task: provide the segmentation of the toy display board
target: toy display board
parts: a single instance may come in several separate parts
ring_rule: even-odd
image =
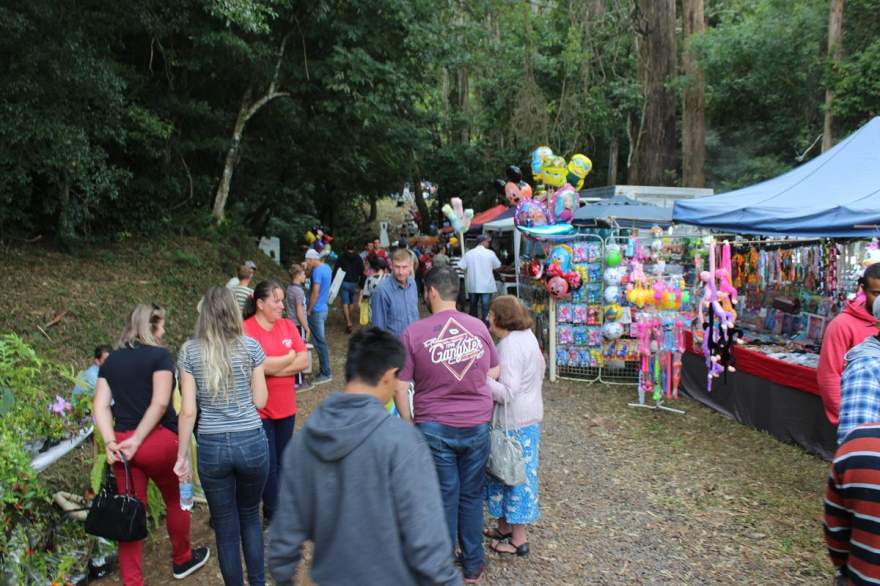
[[[598,381],[604,361],[602,352],[603,298],[604,242],[599,236],[585,234],[564,245],[571,249],[571,271],[580,276],[580,287],[555,300],[555,360],[556,372],[562,377],[588,381]]]
[[[696,273],[693,259],[702,242],[698,239],[662,236],[660,230],[647,237],[611,237],[606,242],[603,275],[604,289],[602,314],[605,320],[602,331],[602,349],[604,364],[599,379],[606,383],[637,383],[639,388],[639,404],[644,404],[646,395],[658,402],[661,398],[676,399],[682,354],[684,350],[684,332],[690,330],[694,315],[694,292]]]
[[[826,326],[844,307],[848,296],[856,293],[861,259],[870,264],[877,259],[872,254],[872,245],[865,246],[861,243],[838,243],[828,240],[797,241],[787,240],[731,241],[730,278],[732,287],[740,292],[736,306],[739,326],[743,328],[749,348],[775,358],[813,368],[818,366],[818,352]]]

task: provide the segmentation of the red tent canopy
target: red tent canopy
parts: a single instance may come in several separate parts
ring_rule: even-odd
[[[470,224],[471,228],[484,224],[493,220],[507,210],[509,207],[503,204],[499,204],[495,206],[477,214],[473,217]]]

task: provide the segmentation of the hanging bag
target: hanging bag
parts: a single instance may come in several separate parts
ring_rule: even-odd
[[[492,428],[490,432],[490,453],[487,468],[489,473],[507,486],[515,486],[526,482],[526,463],[522,446],[515,436],[511,435],[508,428],[508,418],[507,401],[505,396],[503,407],[504,429],[499,428],[497,418],[499,407],[494,410],[493,415]]]
[[[110,540],[125,542],[138,541],[147,538],[146,510],[144,505],[134,494],[132,475],[126,457],[122,454],[122,461],[125,472],[125,493],[118,494],[115,478],[109,465],[105,467],[105,476],[100,490],[92,502],[85,523],[85,529],[87,533]]]

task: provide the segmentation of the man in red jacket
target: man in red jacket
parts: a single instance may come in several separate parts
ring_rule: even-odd
[[[845,363],[845,355],[853,347],[859,344],[870,335],[876,335],[875,319],[871,311],[874,301],[880,294],[880,263],[875,263],[867,268],[859,282],[862,293],[855,300],[849,301],[844,309],[828,326],[823,338],[817,374],[817,378],[826,415],[833,426],[838,424],[839,411],[841,395],[841,378]]]

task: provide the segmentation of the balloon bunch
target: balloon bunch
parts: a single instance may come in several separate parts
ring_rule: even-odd
[[[473,209],[464,209],[461,198],[454,197],[450,199],[451,204],[444,204],[441,209],[443,213],[449,221],[453,229],[457,233],[464,233],[469,229],[471,221],[474,215]]]
[[[508,167],[508,181],[504,190],[510,202],[518,207],[514,217],[517,228],[528,235],[539,236],[562,235],[574,232],[570,224],[579,205],[579,192],[592,168],[592,163],[589,158],[582,154],[575,154],[567,163],[563,157],[554,154],[549,147],[541,146],[533,151],[531,163],[533,180],[555,190],[547,197],[543,189],[537,188],[533,196],[529,188],[529,198],[525,197],[522,188],[514,189],[516,174],[511,174]],[[518,195],[518,201],[514,203]]]
[[[306,243],[317,251],[320,252],[324,251],[325,247],[330,251],[330,244],[333,240],[333,238],[326,230],[323,226],[315,225],[304,234],[304,236]]]
[[[567,297],[571,292],[579,289],[582,285],[581,275],[573,269],[572,262],[573,251],[568,245],[557,245],[550,251],[544,270],[538,273],[539,278],[543,278],[545,288],[552,297],[561,298]]]
[[[699,317],[704,329],[703,345],[702,347],[708,371],[707,378],[707,389],[711,392],[712,378],[718,378],[723,372],[735,372],[735,357],[733,353],[733,344],[742,343],[742,331],[735,326],[736,314],[732,306],[735,302],[735,290],[730,294],[729,289],[720,291],[715,280],[720,278],[718,273],[725,270],[716,271],[714,238],[709,242],[709,271],[703,271],[699,276],[704,285],[704,294],[699,309]],[[722,259],[729,258],[730,245],[726,240],[723,246]]]

